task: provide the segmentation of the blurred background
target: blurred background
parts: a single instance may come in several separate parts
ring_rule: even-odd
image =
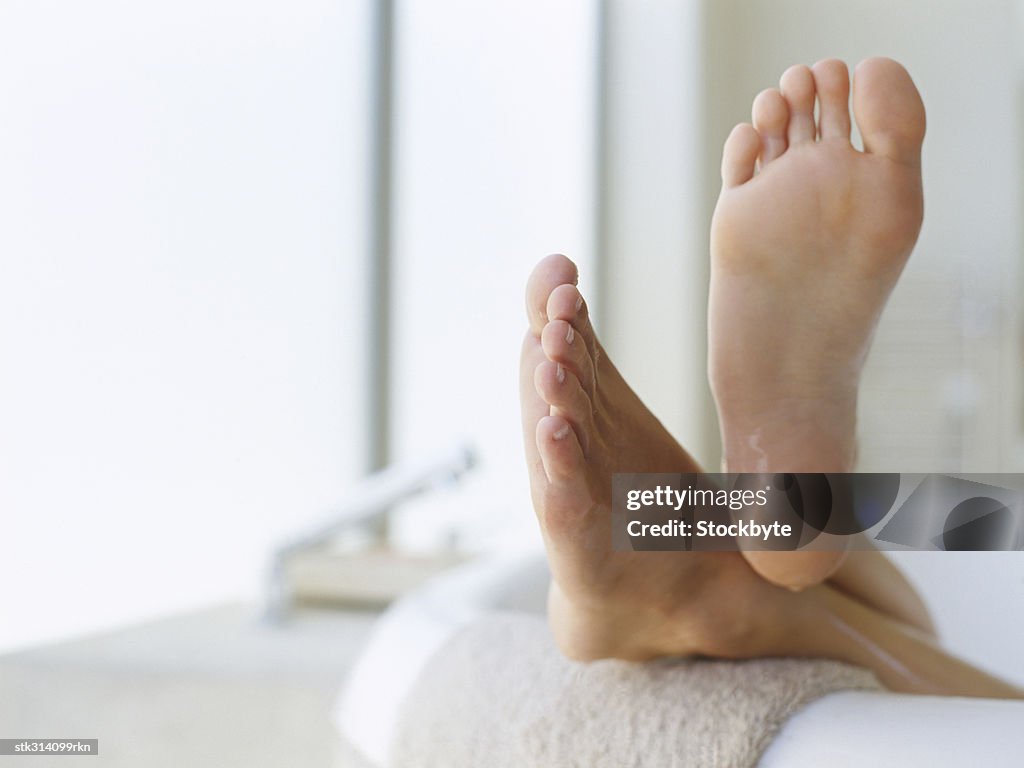
[[[556,250],[576,259],[606,347],[642,397],[707,468],[719,465],[719,439],[706,379],[707,228],[718,189],[719,148],[733,123],[748,120],[750,101],[791,63],[886,54],[906,64],[924,96],[930,118],[925,153],[926,220],[919,245],[884,317],[868,366],[861,403],[861,471],[1019,472],[1024,468],[1021,309],[1023,3],[1013,0],[846,0],[519,0],[515,2],[327,0],[181,0],[177,3],[14,1],[0,4],[0,521],[0,653],[224,603],[257,601],[273,547],[344,501],[359,478],[390,463],[416,464],[471,444],[479,464],[464,480],[393,507],[386,526],[391,545],[406,552],[452,555],[536,545],[517,420],[517,355],[524,324],[521,288],[534,261]],[[1018,554],[900,555],[928,597],[952,649],[997,672],[1024,682],[1024,560]]]

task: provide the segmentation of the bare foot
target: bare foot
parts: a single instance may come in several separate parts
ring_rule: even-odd
[[[753,124],[737,125],[726,142],[722,165],[723,186],[712,224],[712,255],[709,318],[709,373],[722,427],[725,468],[729,471],[851,471],[855,460],[855,417],[860,373],[879,315],[916,241],[923,215],[920,156],[925,129],[925,109],[911,78],[899,63],[878,57],[861,63],[854,72],[853,108],[864,143],[863,153],[850,145],[849,78],[846,65],[834,59],[788,69],[781,78],[780,88],[763,91],[753,102]],[[746,553],[755,570],[773,582],[796,588],[820,582],[840,564],[839,553],[751,553]],[[815,98],[821,115],[814,120]]]
[[[575,286],[577,270],[565,257],[555,256],[543,260],[530,278],[527,299],[530,327],[523,345],[521,380],[523,422],[534,504],[544,536],[554,580],[549,597],[549,617],[556,642],[569,657],[582,660],[611,657],[635,660],[693,654],[717,657],[806,656],[834,658],[869,667],[894,690],[981,696],[1020,696],[1020,691],[946,655],[921,633],[830,586],[820,585],[796,594],[762,580],[739,553],[616,552],[611,549],[611,476],[615,471],[694,472],[698,467],[642,404],[604,355],[589,324],[585,304]]]
[[[534,505],[543,533],[554,578],[549,601],[549,617],[557,643],[568,656],[579,659],[610,657],[638,659],[700,652],[718,656],[749,655],[768,651],[768,643],[782,630],[793,596],[760,580],[737,553],[613,552],[611,548],[611,480],[614,472],[700,472],[699,468],[636,396],[603,352],[590,324],[585,301],[576,287],[577,269],[567,258],[558,255],[545,258],[533,271],[526,290],[530,328],[524,341],[521,364],[521,392],[524,435]]]

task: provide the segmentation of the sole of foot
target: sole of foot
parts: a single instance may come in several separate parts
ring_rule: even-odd
[[[857,151],[851,143],[850,78],[845,63],[833,59],[789,68],[777,87],[763,91],[754,99],[751,124],[736,125],[725,143],[722,164],[723,186],[713,219],[709,327],[709,377],[717,403],[727,471],[851,471],[855,460],[856,405],[860,374],[879,316],[917,240],[923,217],[921,149],[925,131],[925,110],[919,94],[907,71],[895,61],[878,57],[858,64],[853,77],[852,106],[865,149]],[[751,564],[765,579],[796,589],[820,582],[838,567],[842,554],[828,553],[747,553]]]

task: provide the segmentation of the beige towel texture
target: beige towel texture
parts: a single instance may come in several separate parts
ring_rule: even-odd
[[[696,660],[662,661],[642,664],[614,661],[579,664],[564,659],[555,647],[543,618],[524,614],[495,614],[460,631],[429,663],[405,703],[392,768],[559,768],[568,767],[745,768],[755,765],[779,728],[792,714],[820,696],[842,689],[878,689],[878,684],[870,672],[837,662],[818,660],[768,659],[739,662]]]

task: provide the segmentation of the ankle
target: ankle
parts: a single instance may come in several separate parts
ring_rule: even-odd
[[[723,470],[730,472],[851,472],[856,462],[856,395],[826,400],[796,400],[764,408],[753,408],[741,415],[732,409],[728,412],[720,412],[721,431],[723,447]]]
[[[570,600],[554,582],[549,592],[548,607],[548,620],[556,646],[568,658],[574,661],[587,662],[608,659],[643,661],[666,656],[685,655],[690,649],[679,645],[674,635],[663,622],[652,622],[644,610],[638,610],[636,603],[622,605],[614,600],[592,603],[586,600]]]

